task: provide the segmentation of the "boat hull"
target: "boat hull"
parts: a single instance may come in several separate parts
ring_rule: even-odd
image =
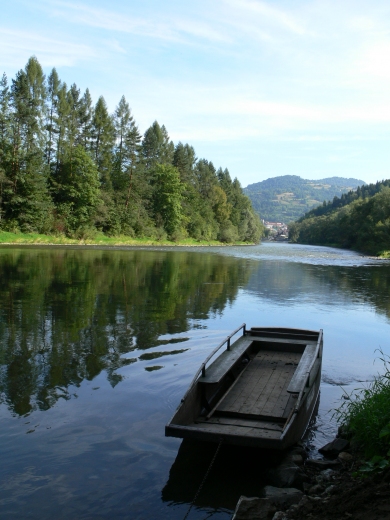
[[[165,434],[168,436],[214,442],[220,442],[238,445],[283,450],[299,441],[305,432],[310,420],[318,398],[321,378],[322,344],[323,344],[322,332],[304,331],[293,329],[280,329],[262,328],[244,332],[243,338],[234,343],[223,359],[214,361],[210,368],[210,375],[200,376],[190,387],[170,422],[166,425]]]

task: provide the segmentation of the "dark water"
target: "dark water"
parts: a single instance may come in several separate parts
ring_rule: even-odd
[[[0,518],[53,519],[114,519],[183,518],[213,455],[214,446],[187,443],[164,437],[164,428],[199,365],[211,349],[239,324],[324,329],[325,342],[320,409],[306,440],[313,450],[330,438],[338,427],[328,411],[338,405],[343,389],[348,392],[372,379],[382,366],[374,361],[378,347],[390,354],[389,336],[390,328],[390,264],[336,249],[280,244],[265,244],[254,247],[212,248],[169,250],[116,250],[56,248],[0,248]],[[228,519],[241,493],[252,497],[260,491],[262,468],[270,463],[264,453],[224,446],[189,519]]]

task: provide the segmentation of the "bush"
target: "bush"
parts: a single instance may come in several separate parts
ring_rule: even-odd
[[[386,456],[390,456],[390,358],[380,350],[381,357],[379,359],[384,363],[384,374],[378,375],[368,387],[355,390],[340,407],[335,412],[338,422],[343,424],[346,430],[351,436],[361,447],[368,458],[377,455]]]

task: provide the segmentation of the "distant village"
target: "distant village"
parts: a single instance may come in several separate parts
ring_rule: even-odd
[[[288,227],[285,223],[279,222],[274,222],[266,221],[262,219],[263,224],[267,231],[267,236],[268,240],[284,241],[288,241]]]

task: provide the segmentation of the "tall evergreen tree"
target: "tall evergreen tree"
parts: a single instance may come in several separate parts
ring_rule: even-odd
[[[174,153],[174,144],[170,139],[167,131],[164,125],[160,126],[156,120],[149,129],[146,130],[142,143],[142,153],[147,169],[153,168],[156,163],[165,164],[172,164]]]
[[[103,190],[111,191],[112,187],[111,180],[111,171],[113,159],[113,148],[115,141],[115,130],[112,117],[109,115],[106,103],[102,95],[100,96],[95,106],[92,124],[93,133],[92,148],[93,156],[99,171],[100,179]]]
[[[92,134],[92,123],[94,112],[93,107],[92,100],[88,87],[80,100],[79,107],[79,111],[80,131],[78,140],[78,144],[82,145],[86,152],[91,150]]]
[[[3,223],[3,193],[5,188],[8,183],[7,172],[11,163],[10,159],[11,157],[11,123],[10,100],[10,95],[6,73],[4,73],[0,82],[0,229]]]
[[[6,188],[3,199],[5,215],[11,223],[11,227],[20,226],[23,230],[40,231],[47,229],[51,215],[51,203],[47,188],[47,171],[44,160],[45,140],[44,114],[46,90],[45,85],[45,78],[41,67],[36,58],[32,57],[28,62],[25,69],[18,72],[11,88],[11,103],[12,111],[11,138],[12,150],[11,163],[8,173],[9,183]]]
[[[48,166],[50,167],[55,151],[54,145],[55,129],[54,119],[57,112],[59,90],[61,86],[61,83],[55,68],[53,68],[47,80],[47,121],[46,126],[47,134],[46,151],[45,153]]]

